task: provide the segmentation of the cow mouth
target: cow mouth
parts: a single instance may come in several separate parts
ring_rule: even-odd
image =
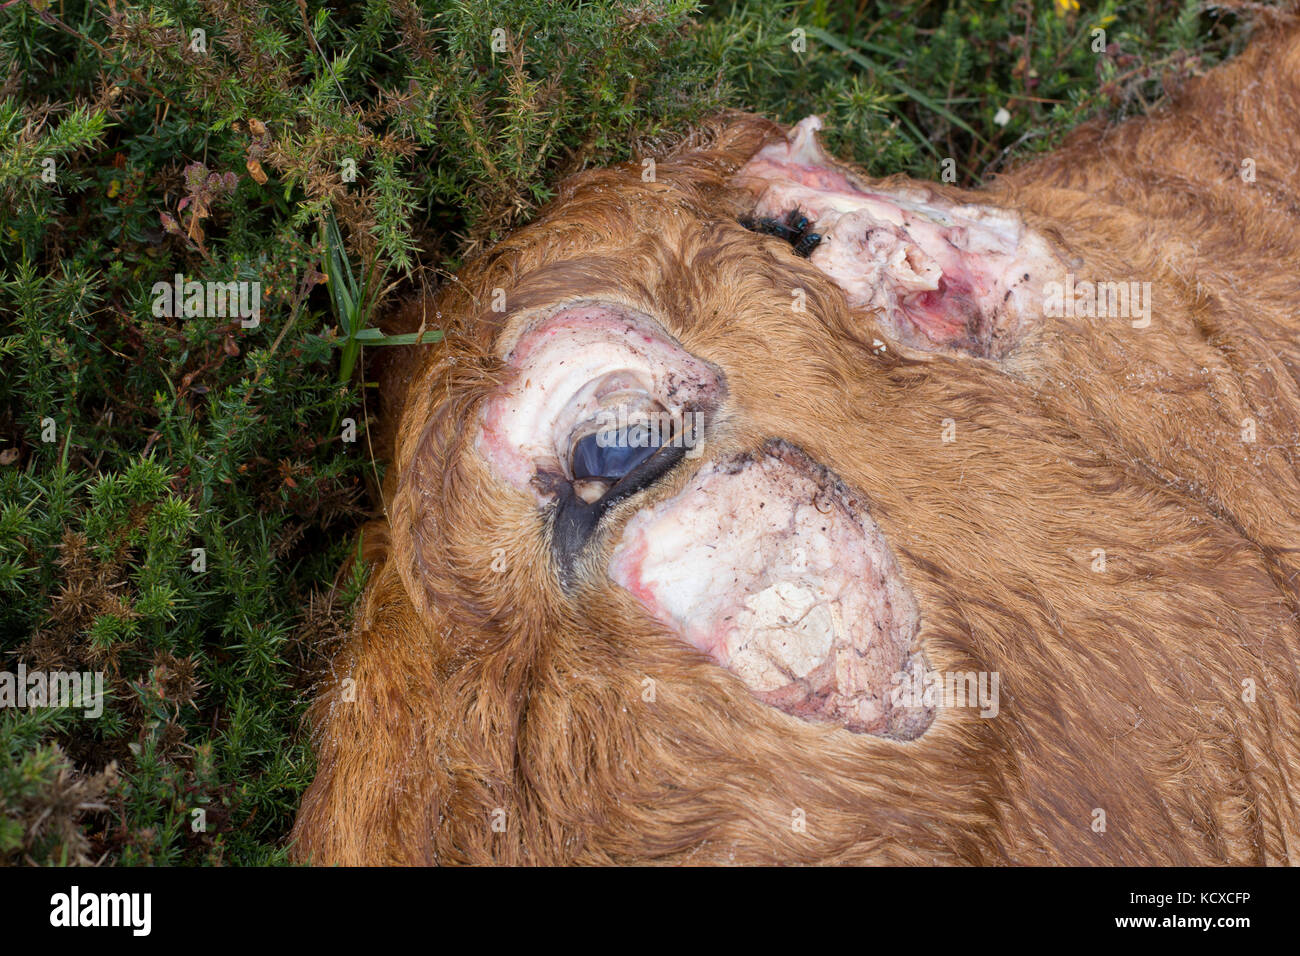
[[[918,642],[919,612],[888,545],[861,498],[831,472],[785,441],[771,440],[758,452],[705,464],[676,496],[639,511],[627,524],[607,568],[612,580],[635,596],[656,619],[739,678],[759,700],[796,718],[839,725],[850,731],[907,740],[921,735],[933,721],[933,709],[897,704],[894,690],[927,669]]]

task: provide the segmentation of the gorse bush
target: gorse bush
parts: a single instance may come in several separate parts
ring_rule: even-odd
[[[396,296],[432,286],[538,209],[564,175],[659,148],[691,123],[724,106],[756,110],[787,121],[822,112],[831,145],[873,170],[936,178],[949,158],[961,183],[974,184],[1016,156],[1051,146],[1073,125],[1148,108],[1168,86],[1237,50],[1246,25],[1188,3],[942,3],[614,2],[373,0],[349,5],[287,2],[60,3],[32,0],[0,7],[0,48],[7,64],[0,106],[0,671],[102,673],[102,714],[64,707],[0,705],[0,860],[41,863],[264,863],[284,860],[286,831],[314,769],[301,715],[366,579],[354,532],[371,510],[384,465],[370,454],[363,344],[396,346],[374,328],[376,312]]]

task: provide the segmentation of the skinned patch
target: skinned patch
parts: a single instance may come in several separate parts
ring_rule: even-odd
[[[786,222],[793,216],[808,218],[807,233],[820,237],[808,260],[843,289],[852,307],[878,310],[888,334],[899,344],[926,351],[957,350],[984,357],[1002,358],[1042,316],[1042,291],[1046,278],[1060,273],[1062,266],[1044,238],[1027,227],[1017,213],[993,206],[956,204],[924,188],[863,188],[825,154],[815,135],[822,122],[813,115],[799,122],[786,141],[766,145],[737,174],[737,183],[755,193],[752,220]]]
[[[602,415],[643,414],[661,416],[666,429],[678,426],[689,429],[692,442],[700,440],[698,418],[715,408],[726,390],[719,370],[686,351],[648,317],[611,303],[580,301],[538,320],[520,333],[505,360],[514,375],[485,402],[476,446],[495,474],[515,488],[532,490],[541,504],[552,499],[554,481],[571,479],[569,460],[574,440],[587,428],[595,427]],[[683,450],[697,455],[697,444]]]
[[[761,453],[706,464],[677,496],[641,511],[629,521],[608,565],[611,579],[634,595],[659,621],[741,679],[760,700],[799,718],[837,724],[853,732],[910,740],[922,734],[933,720],[933,708],[894,705],[892,689],[924,672],[926,663],[918,645],[919,611],[885,539],[860,498],[827,470],[784,441],[769,441]]]

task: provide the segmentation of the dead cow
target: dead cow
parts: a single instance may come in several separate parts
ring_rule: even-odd
[[[974,191],[901,179],[872,181],[821,153],[813,119],[787,130],[753,116],[729,116],[687,139],[643,182],[639,163],[575,176],[541,218],[478,259],[434,300],[409,303],[392,326],[444,328],[446,343],[411,350],[388,367],[383,387],[389,456],[384,518],[364,536],[373,573],[348,644],[313,712],[319,768],[295,825],[296,857],[318,863],[1282,863],[1300,854],[1300,680],[1297,676],[1300,520],[1300,172],[1300,35],[1277,26],[1236,61],[1189,85],[1171,109],[1114,129],[1086,128],[1058,151]]]

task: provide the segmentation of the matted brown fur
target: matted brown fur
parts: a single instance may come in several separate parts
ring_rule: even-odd
[[[294,828],[296,858],[319,863],[791,862],[796,863],[1294,863],[1300,853],[1300,678],[1297,673],[1300,545],[1300,314],[1300,36],[1282,25],[1225,68],[1191,84],[1171,110],[1115,129],[1082,130],[1059,151],[974,192],[933,187],[962,201],[1007,205],[1052,239],[1080,276],[1153,283],[1152,326],[1049,318],[1003,361],[873,349],[881,329],[804,260],[738,226],[727,177],[780,128],[754,117],[727,116],[658,163],[656,182],[641,182],[639,164],[585,173],[567,182],[547,213],[467,269],[434,300],[408,304],[393,325],[444,327],[446,344],[406,351],[383,383],[392,460],[384,492],[389,517],[366,534],[367,558],[376,562],[354,633],[313,713],[319,768]],[[664,630],[604,575],[604,561],[630,513],[677,492],[701,463],[757,446],[769,436],[791,439],[865,495],[921,606],[923,646],[937,671],[998,671],[1002,690],[998,717],[947,707],[919,740],[903,743],[797,720],[757,702],[740,681]],[[605,298],[651,314],[687,349],[725,371],[729,397],[703,456],[619,508],[569,593],[560,585],[536,501],[494,480],[473,445],[483,398],[508,374],[494,341],[519,315],[570,298]],[[807,289],[807,313],[792,315],[790,288]],[[506,289],[507,313],[488,308],[496,288]],[[1246,157],[1258,168],[1253,185],[1237,174]],[[1258,440],[1242,442],[1244,419],[1254,418]],[[940,441],[943,420],[955,422],[957,441]]]

